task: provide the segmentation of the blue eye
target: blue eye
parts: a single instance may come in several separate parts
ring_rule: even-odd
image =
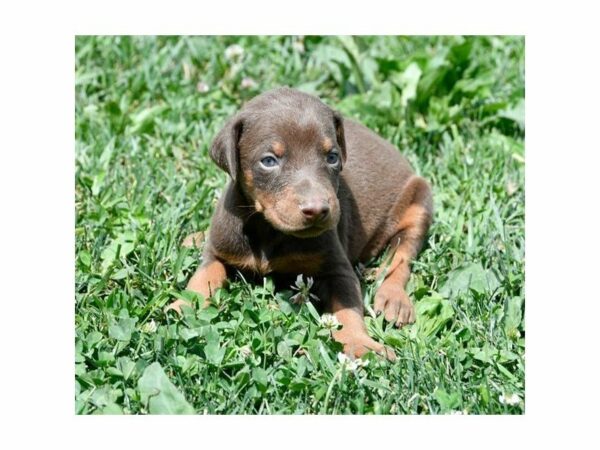
[[[276,166],[279,164],[277,159],[273,156],[266,156],[260,161],[263,166],[267,168],[271,168]]]
[[[332,152],[331,152],[327,154],[326,160],[328,164],[333,165],[337,164],[339,161],[339,157],[338,153]]]

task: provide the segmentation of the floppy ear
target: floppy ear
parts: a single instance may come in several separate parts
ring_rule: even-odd
[[[343,122],[343,118],[339,112],[334,111],[333,117],[336,135],[337,143],[339,145],[342,155],[342,163],[345,163],[347,155],[346,152],[346,144],[345,139]]]
[[[243,129],[243,122],[242,117],[238,114],[229,120],[215,138],[212,144],[209,152],[212,159],[220,168],[228,173],[235,183],[239,168],[239,150],[238,145]]]

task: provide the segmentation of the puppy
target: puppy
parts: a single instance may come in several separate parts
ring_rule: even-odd
[[[346,119],[315,97],[289,88],[278,88],[255,97],[227,122],[212,144],[210,154],[215,163],[232,177],[217,205],[204,250],[202,264],[189,281],[187,289],[199,293],[206,299],[226,283],[229,268],[260,277],[271,273],[276,280],[287,280],[300,273],[314,279],[313,290],[323,310],[333,313],[343,326],[332,335],[352,357],[359,357],[370,350],[394,358],[393,352],[368,336],[364,321],[361,288],[352,265],[368,261],[390,246],[390,253],[377,272],[384,279],[375,296],[374,310],[399,327],[415,322],[415,309],[405,290],[410,271],[409,264],[419,251],[432,219],[432,196],[428,182],[414,174],[409,164],[392,145],[359,123]],[[170,306],[177,311],[183,301],[179,300]]]

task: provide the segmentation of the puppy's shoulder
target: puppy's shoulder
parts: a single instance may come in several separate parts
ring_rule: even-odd
[[[235,187],[231,181],[226,187],[218,202],[212,217],[209,236],[209,244],[213,252],[217,254],[243,255],[251,253],[247,237],[244,232],[244,217],[248,215],[252,214],[252,210],[243,204]]]

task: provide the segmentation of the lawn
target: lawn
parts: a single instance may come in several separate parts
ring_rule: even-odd
[[[523,414],[524,410],[524,37],[305,37],[78,37],[76,41],[76,161],[75,410],[77,414],[197,413],[225,414]],[[276,292],[269,277],[256,286],[239,277],[218,293],[209,309],[186,310],[183,317],[162,310],[175,297],[184,295],[185,283],[200,261],[201,250],[180,245],[187,234],[207,229],[215,203],[228,178],[210,160],[207,147],[224,122],[247,99],[278,85],[288,85],[315,94],[348,117],[356,118],[396,145],[434,189],[435,217],[427,242],[414,264],[408,291],[417,305],[417,324],[398,330],[370,314],[376,285],[365,278],[362,283],[369,333],[393,348],[398,358],[394,364],[369,354],[359,367],[339,361],[340,348],[310,303],[297,305],[289,300],[299,288]]]

